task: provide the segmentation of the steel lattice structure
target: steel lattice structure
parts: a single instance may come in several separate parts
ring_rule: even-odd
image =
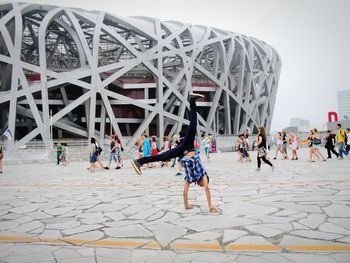
[[[255,132],[260,124],[270,128],[275,101],[281,64],[280,56],[272,47],[255,38],[210,27],[189,25],[174,21],[161,21],[155,18],[143,17],[122,18],[108,13],[53,6],[23,3],[6,3],[0,5],[0,71],[1,75],[0,104],[1,113],[0,128],[8,127],[15,132],[17,141],[13,146],[17,148],[32,140],[41,138],[49,146],[51,124],[54,138],[70,135],[80,137],[99,136],[102,140],[112,129],[121,136],[129,136],[129,143],[146,131],[160,136],[178,133],[187,123],[188,93],[194,91],[205,95],[205,99],[199,102],[199,129],[214,134],[236,134],[248,128]]]

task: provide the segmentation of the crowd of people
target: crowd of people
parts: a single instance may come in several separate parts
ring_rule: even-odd
[[[297,135],[293,133],[287,134],[284,130],[278,133],[272,138],[272,142],[276,147],[273,159],[276,160],[280,154],[282,160],[295,160],[299,160],[298,151],[301,145],[306,145],[309,149],[309,162],[316,162],[316,160],[325,161],[332,158],[332,154],[341,160],[350,153],[350,128],[344,129],[342,128],[340,123],[338,123],[336,133],[334,133],[330,130],[327,130],[326,134],[322,137],[316,128],[312,129],[306,139],[300,140]],[[267,142],[267,140],[264,127],[260,127],[258,135],[252,146],[252,150],[257,150],[257,171],[260,171],[261,160],[271,166],[274,171],[275,166],[270,161],[267,153],[271,146]],[[246,132],[239,135],[237,142],[238,162],[249,162],[251,161],[249,152],[250,146],[248,139],[249,134]],[[327,151],[327,159],[322,152],[322,145]],[[289,149],[291,152],[291,159],[288,153]],[[337,152],[335,148],[339,149]]]

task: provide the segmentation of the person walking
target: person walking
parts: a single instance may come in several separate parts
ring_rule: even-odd
[[[89,157],[90,167],[87,169],[90,170],[92,172],[96,170],[97,168],[96,164],[97,160],[96,147],[96,142],[95,138],[92,137],[90,140],[89,153]]]
[[[335,150],[334,147],[336,135],[331,132],[331,130],[327,130],[325,140],[326,140],[325,147],[327,149],[328,159],[332,159],[331,152],[332,152],[338,159],[339,155]]]
[[[347,128],[346,131],[347,136],[346,139],[346,151],[348,155],[350,151],[350,128]]]
[[[288,144],[287,135],[285,131],[283,129],[282,134],[282,146],[283,160],[288,160],[288,156],[287,151]]]
[[[54,143],[55,147],[56,145],[56,149],[57,165],[61,164],[60,163],[60,160],[62,152],[62,148],[61,144],[57,143]]]
[[[204,134],[206,133],[202,133],[201,138],[201,143],[205,153],[207,161],[210,161],[210,139]]]
[[[124,147],[123,149],[122,143],[118,135],[116,133],[115,138],[115,147],[116,153],[117,165],[115,169],[121,169],[122,166],[123,168],[123,161],[122,152],[124,151]]]
[[[257,158],[257,169],[255,170],[260,171],[261,169],[261,160],[262,160],[272,168],[272,171],[274,171],[275,167],[270,161],[266,159],[267,152],[266,149],[266,145],[267,141],[265,129],[264,127],[259,127],[259,132],[257,138],[256,147],[258,151]]]
[[[111,162],[114,160],[115,163],[117,163],[116,152],[116,147],[117,149],[116,142],[116,138],[114,134],[111,139],[110,148],[109,158],[108,165],[104,167],[104,169],[109,170],[110,168]]]
[[[341,128],[341,124],[339,122],[337,125],[337,131],[338,129],[337,136],[337,144],[339,151],[339,155],[338,159],[343,159],[343,154],[347,156],[348,154],[345,149],[345,140],[346,136],[345,131]]]
[[[3,173],[3,163],[4,153],[3,148],[1,142],[0,145],[0,173]]]
[[[313,153],[316,157],[318,155],[323,159],[321,160],[326,161],[326,159],[322,154],[320,151],[322,140],[321,142],[321,137],[319,136],[318,131],[315,127],[313,130],[312,139],[312,143]]]
[[[275,157],[272,159],[277,159],[278,153],[279,152],[283,154],[282,147],[283,142],[282,139],[282,133],[280,132],[278,132],[275,137],[276,139],[276,148]]]
[[[299,145],[298,144],[298,137],[294,134],[292,132],[291,137],[291,143],[292,159],[290,160],[298,160],[298,157],[297,153]]]

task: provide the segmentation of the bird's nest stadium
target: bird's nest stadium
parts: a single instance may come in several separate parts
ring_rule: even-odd
[[[48,146],[52,138],[85,138],[95,136],[103,140],[106,134],[115,133],[131,142],[145,132],[159,136],[176,134],[187,125],[188,94],[193,91],[202,94],[206,97],[198,101],[198,130],[213,134],[237,134],[249,128],[254,133],[260,125],[270,128],[275,102],[281,65],[281,60],[277,52],[263,41],[237,33],[210,27],[187,24],[175,21],[161,21],[155,18],[137,16],[125,18],[106,12],[28,3],[0,3],[0,129],[10,128],[15,138],[12,143],[17,148],[33,140],[41,140]]]

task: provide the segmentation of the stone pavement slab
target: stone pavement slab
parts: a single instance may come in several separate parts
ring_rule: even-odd
[[[152,262],[156,259],[162,262],[308,262],[315,260],[322,262],[350,262],[350,172],[350,158],[312,163],[306,161],[308,151],[302,150],[299,161],[271,160],[277,167],[274,173],[264,164],[260,172],[255,171],[255,162],[238,164],[236,153],[212,154],[212,162],[202,161],[210,177],[210,188],[213,202],[222,211],[216,215],[209,213],[203,189],[194,185],[190,187],[189,202],[195,206],[192,210],[184,210],[182,196],[184,178],[175,176],[176,170],[171,167],[144,169],[142,176],[135,175],[129,163],[125,160],[125,166],[119,170],[100,171],[92,173],[86,170],[87,163],[74,162],[65,167],[48,164],[5,165],[5,171],[0,178],[0,262],[112,262],[116,257],[124,262]]]

